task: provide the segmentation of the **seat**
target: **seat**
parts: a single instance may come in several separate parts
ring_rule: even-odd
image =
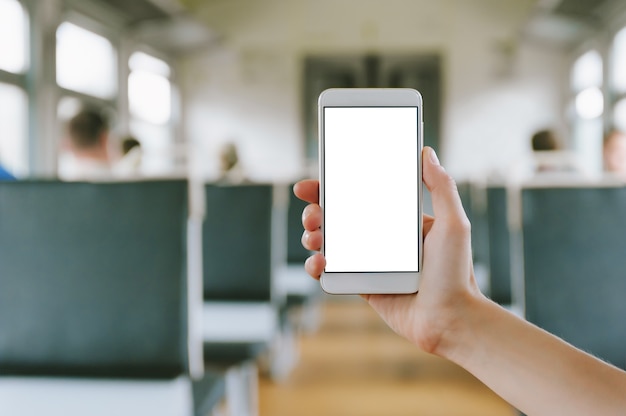
[[[268,184],[225,185],[206,183],[204,187],[206,212],[203,227],[203,255],[204,307],[203,322],[204,358],[207,365],[232,367],[227,382],[228,402],[240,402],[242,414],[255,414],[258,410],[258,392],[257,387],[258,361],[265,358],[271,374],[277,374],[289,367],[290,348],[281,348],[285,344],[278,313],[284,301],[277,293],[273,274],[276,262],[274,250],[274,185]]]
[[[457,187],[462,204],[468,218],[471,224],[471,238],[474,269],[476,279],[481,291],[489,293],[489,254],[488,233],[487,214],[486,189],[478,184],[473,182],[458,182]]]
[[[186,180],[115,183],[92,183],[45,181],[0,182],[0,414],[7,415],[109,415],[194,415],[206,414],[220,402],[224,394],[224,377],[202,372],[201,337],[195,336],[189,322],[201,304],[199,275],[188,274],[187,237],[188,221]]]
[[[293,183],[286,190],[288,194],[288,201],[285,232],[286,238],[285,260],[280,263],[276,275],[280,291],[286,295],[286,307],[284,313],[286,319],[290,319],[292,325],[297,330],[313,331],[318,327],[320,319],[320,312],[319,308],[322,292],[319,284],[307,274],[304,268],[304,262],[312,253],[302,246],[301,238],[303,232],[302,219],[302,212],[308,204],[296,197],[293,191]]]
[[[487,187],[487,220],[489,251],[488,257],[489,263],[489,296],[496,302],[502,305],[509,305],[513,304],[512,291],[511,240],[511,235],[508,217],[508,204],[507,187],[499,185],[491,185]]]
[[[528,187],[522,190],[524,289],[524,304],[526,319],[561,337],[574,345],[622,368],[626,368],[626,327],[623,323],[626,312],[624,297],[626,290],[626,257],[623,252],[626,245],[626,187],[601,184],[596,186]]]

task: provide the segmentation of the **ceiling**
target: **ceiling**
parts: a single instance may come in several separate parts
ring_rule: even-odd
[[[195,50],[212,43],[217,39],[216,33],[200,21],[203,9],[216,0],[99,0],[123,15],[138,38],[158,46],[168,52],[183,53]],[[568,48],[578,43],[594,31],[598,30],[616,8],[624,9],[623,0],[537,0],[522,30],[521,37],[526,40],[535,41],[561,48]]]
[[[624,10],[623,1],[617,0],[537,0],[535,8],[523,30],[522,36],[528,40],[533,40],[557,47],[568,48],[579,43],[592,33],[602,28],[614,10],[619,9]]]
[[[172,55],[178,55],[192,52],[212,44],[216,38],[215,33],[199,21],[181,1],[175,0],[97,0],[124,17],[127,27],[134,38]]]

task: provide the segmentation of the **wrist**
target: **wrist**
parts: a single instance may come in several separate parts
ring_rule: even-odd
[[[473,294],[468,293],[462,300],[458,299],[452,310],[448,315],[447,321],[440,334],[438,342],[432,351],[432,353],[441,357],[445,358],[458,364],[462,364],[463,358],[471,354],[471,350],[477,345],[477,338],[481,330],[488,326],[488,321],[493,307],[499,307],[490,300],[481,294]]]

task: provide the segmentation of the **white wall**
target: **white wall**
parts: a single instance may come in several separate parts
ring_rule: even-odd
[[[215,47],[187,59],[182,65],[188,139],[196,146],[195,160],[206,174],[215,175],[217,167],[217,150],[222,142],[234,139],[240,146],[241,158],[251,177],[263,180],[288,180],[299,176],[305,168],[301,104],[301,60],[307,53],[439,53],[444,61],[441,157],[449,171],[459,179],[505,169],[530,150],[529,137],[537,128],[554,126],[563,133],[562,102],[562,72],[564,57],[558,52],[519,42],[518,34],[534,0],[389,0],[383,3],[372,0],[268,0],[261,2],[214,0],[203,9],[203,17],[214,29],[223,34],[223,41]]]

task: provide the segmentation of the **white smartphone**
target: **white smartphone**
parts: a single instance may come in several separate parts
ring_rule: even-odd
[[[422,175],[421,156],[423,140],[422,98],[418,90],[400,88],[396,89],[328,89],[319,96],[320,200],[323,216],[322,224],[323,240],[322,252],[327,260],[320,280],[323,289],[330,294],[388,294],[413,293],[418,290],[422,259]]]

